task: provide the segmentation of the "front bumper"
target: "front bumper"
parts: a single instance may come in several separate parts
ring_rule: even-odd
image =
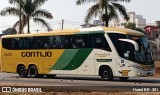
[[[145,77],[154,76],[155,74],[155,70],[150,71],[146,71],[138,70],[139,71],[135,72],[135,76],[138,77]]]

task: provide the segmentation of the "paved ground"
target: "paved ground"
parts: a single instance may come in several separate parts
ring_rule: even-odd
[[[103,91],[107,93],[107,94],[114,95],[116,94],[121,95],[121,94],[128,95],[135,95],[131,92],[130,93],[126,92],[122,92],[118,93],[117,91],[121,90],[126,91],[132,91],[133,90],[127,87],[143,87],[141,88],[148,86],[146,87],[155,86],[153,87],[157,86],[159,88],[158,91],[159,91],[158,93],[156,92],[157,95],[160,94],[160,78],[156,76],[154,77],[135,78],[132,78],[125,82],[121,81],[120,80],[116,78],[112,81],[104,81],[99,78],[101,77],[89,76],[69,76],[59,75],[54,78],[50,79],[45,77],[41,78],[20,78],[19,79],[18,74],[6,73],[4,73],[0,72],[0,86],[36,86],[41,87],[43,92],[53,91],[54,92],[50,95],[55,94],[55,92],[58,92],[62,94],[67,95],[72,94],[70,93],[75,92],[71,95],[78,95],[76,94],[78,93],[73,91],[83,92],[79,94],[83,94],[84,93],[89,95],[92,93],[92,94],[97,95],[104,95]],[[145,95],[151,95],[146,92],[145,93],[143,92],[140,93],[138,92],[135,93]],[[114,92],[113,94],[111,93],[106,92],[106,90],[108,90]],[[155,95],[155,92],[150,92],[154,95]],[[99,93],[93,93],[91,92],[97,92],[100,91]],[[124,88],[123,87],[123,86],[128,86]],[[67,93],[62,93],[60,92],[65,92]],[[0,89],[1,91],[1,87]],[[48,93],[46,94],[48,95]]]
[[[45,77],[43,78],[18,78],[20,77],[16,74],[8,73],[2,73],[1,71],[0,76],[0,84],[10,84],[23,85],[42,86],[134,86],[160,86],[160,78],[150,77],[133,78],[132,78],[125,82],[121,81],[117,78],[116,78],[112,81],[102,81],[100,77],[92,76],[69,76],[59,75],[54,78],[50,79]]]

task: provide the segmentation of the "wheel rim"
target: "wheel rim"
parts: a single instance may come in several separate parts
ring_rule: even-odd
[[[21,76],[22,75],[25,73],[25,72],[23,68],[21,68],[19,72]]]
[[[37,72],[36,67],[30,67],[29,72],[29,76],[32,77],[36,77],[37,76]]]
[[[26,72],[24,67],[20,67],[19,70],[18,74],[19,72],[19,76],[23,77],[24,76]]]
[[[104,78],[108,78],[109,77],[109,73],[106,69],[103,73]]]

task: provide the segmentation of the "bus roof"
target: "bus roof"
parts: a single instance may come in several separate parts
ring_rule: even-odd
[[[141,36],[146,36],[146,35],[140,32],[133,30],[124,28],[120,28],[104,27],[90,27],[92,28],[87,28],[75,29],[71,29],[57,30],[46,32],[34,34],[27,34],[11,35],[6,35],[1,38],[6,37],[8,38],[13,37],[23,37],[34,36],[38,36],[53,35],[67,35],[82,34],[86,34],[101,33],[106,33],[104,32],[109,33],[118,33],[130,35]]]
[[[108,32],[111,31],[113,32],[114,31],[118,33],[121,33],[129,35],[142,36],[147,36],[145,34],[135,30],[124,28],[116,28],[110,27],[112,28],[104,27],[103,29]]]

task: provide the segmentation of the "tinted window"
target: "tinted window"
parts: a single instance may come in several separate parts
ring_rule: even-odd
[[[83,34],[81,35],[65,35],[57,36],[47,36],[33,37],[29,37],[13,38],[4,38],[2,41],[3,47],[7,49],[17,50],[40,49],[69,49],[86,48],[93,48],[102,49],[106,50],[111,51],[111,50],[103,34]]]
[[[72,36],[70,35],[66,36],[49,36],[49,43],[48,44],[49,48],[54,49],[67,49],[72,48]]]
[[[111,51],[110,47],[104,35],[105,34],[92,34],[91,37],[92,44],[92,48],[105,49],[103,50]]]
[[[3,48],[8,49],[12,49],[12,40],[14,39],[8,38],[3,38],[2,40]]]
[[[130,55],[132,55],[132,56],[128,56],[131,58],[129,59],[134,59],[131,57],[133,57],[133,53],[132,51],[134,51],[134,47],[133,44],[123,41],[118,40],[121,39],[127,39],[127,36],[124,34],[112,33],[108,33],[108,34],[116,49],[120,57],[124,58],[124,53],[127,53],[125,52],[130,51]]]
[[[90,48],[90,46],[89,35],[76,35],[74,36],[73,37],[73,46],[72,44],[73,48]]]

